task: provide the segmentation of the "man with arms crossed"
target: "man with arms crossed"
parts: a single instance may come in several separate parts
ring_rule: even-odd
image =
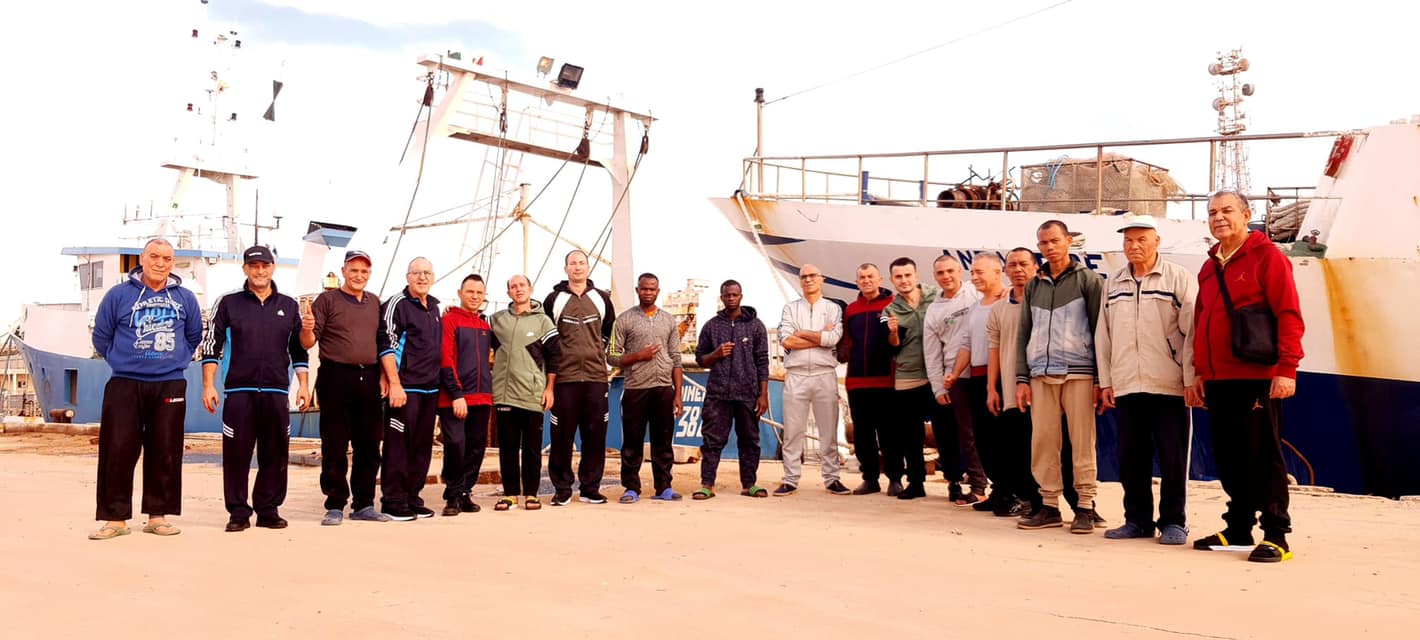
[[[838,405],[835,347],[843,332],[841,307],[822,296],[823,273],[816,265],[806,264],[800,268],[800,281],[803,297],[786,304],[782,311],[778,334],[786,352],[785,358],[786,376],[784,392],[783,481],[774,492],[776,498],[791,495],[797,491],[802,469],[802,457],[809,413],[811,409],[818,432],[821,473],[826,490],[837,495],[847,495],[852,492],[840,482],[837,441]]]

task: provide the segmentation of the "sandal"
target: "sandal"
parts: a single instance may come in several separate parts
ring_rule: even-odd
[[[95,532],[89,534],[87,539],[94,540],[106,540],[130,534],[131,530],[125,526],[120,527],[111,525],[105,525]]]
[[[765,498],[769,496],[768,491],[764,488],[756,485],[746,489],[742,490],[741,495],[756,498]]]
[[[497,511],[507,511],[517,508],[517,502],[515,498],[505,497],[495,503],[494,510]]]
[[[142,529],[143,532],[160,536],[173,536],[182,533],[180,529],[168,522],[163,522],[155,524],[151,523],[145,525]]]
[[[524,500],[524,508],[529,511],[541,509],[542,505],[539,499],[535,496],[527,496]]]
[[[971,493],[967,493],[960,497],[954,500],[954,506],[963,507],[971,506],[984,501],[986,499],[981,494],[973,492]]]
[[[1271,563],[1276,563],[1291,559],[1293,556],[1292,552],[1271,541],[1263,540],[1253,550],[1247,559],[1252,562]]]
[[[707,500],[715,497],[714,491],[708,487],[702,487],[702,488],[692,493],[692,500]]]
[[[1241,546],[1244,548],[1253,544],[1253,540],[1250,534],[1245,536],[1237,536],[1231,540],[1225,535],[1225,532],[1219,532],[1193,542],[1193,548],[1197,550],[1209,551],[1214,550],[1234,550],[1234,545]]]

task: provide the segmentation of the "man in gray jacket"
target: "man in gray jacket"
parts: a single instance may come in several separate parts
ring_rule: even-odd
[[[837,440],[838,402],[835,347],[843,332],[842,308],[822,295],[823,273],[816,265],[806,264],[800,268],[800,283],[804,296],[784,306],[778,331],[779,338],[786,350],[785,360],[786,374],[784,393],[783,482],[773,493],[778,498],[796,493],[801,474],[802,457],[809,413],[812,409],[818,433],[818,447],[823,483],[830,494],[847,495],[852,492],[840,482]]]
[[[1185,495],[1191,432],[1184,394],[1194,381],[1192,358],[1193,309],[1197,291],[1196,277],[1184,268],[1159,258],[1160,238],[1153,217],[1140,215],[1128,220],[1119,230],[1124,236],[1124,251],[1129,264],[1112,274],[1105,284],[1105,295],[1095,333],[1095,346],[1103,406],[1116,409],[1120,477],[1124,492],[1125,524],[1104,534],[1109,539],[1152,538],[1156,528],[1161,531],[1160,544],[1181,545],[1186,542]],[[1159,520],[1153,520],[1152,461],[1157,452],[1161,474]]]

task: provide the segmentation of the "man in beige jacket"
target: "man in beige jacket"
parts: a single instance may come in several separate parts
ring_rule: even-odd
[[[1107,539],[1152,538],[1159,529],[1161,544],[1180,545],[1186,543],[1185,492],[1190,451],[1191,429],[1184,396],[1194,382],[1192,359],[1193,308],[1197,290],[1196,278],[1187,269],[1159,258],[1160,238],[1153,217],[1140,215],[1127,219],[1122,229],[1124,250],[1129,264],[1112,274],[1105,284],[1105,294],[1095,335],[1096,360],[1099,372],[1102,407],[1116,409],[1120,479],[1124,490],[1125,524],[1105,533]],[[1153,457],[1157,454],[1161,473],[1159,517],[1154,521],[1152,478]]]

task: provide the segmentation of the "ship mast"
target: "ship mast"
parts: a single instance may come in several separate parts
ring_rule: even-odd
[[[1217,53],[1216,61],[1208,66],[1209,74],[1214,76],[1218,94],[1211,105],[1217,114],[1217,133],[1226,137],[1237,136],[1247,131],[1248,119],[1242,107],[1245,98],[1254,95],[1254,85],[1242,82],[1241,75],[1249,69],[1249,62],[1240,49]],[[1249,195],[1251,185],[1246,142],[1239,140],[1224,140],[1215,146],[1210,182],[1210,190],[1229,189]]]

